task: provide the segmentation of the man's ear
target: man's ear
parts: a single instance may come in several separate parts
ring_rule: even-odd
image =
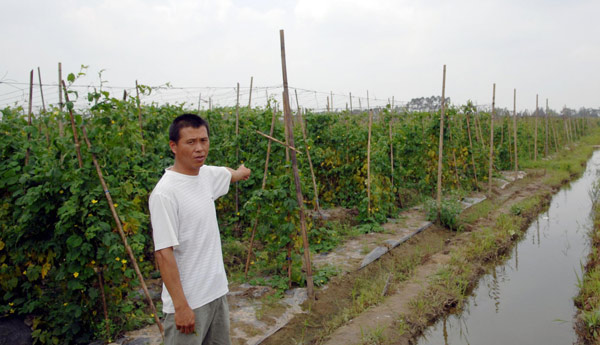
[[[177,148],[177,143],[173,141],[169,141],[169,145],[171,149],[171,151],[175,154],[176,154]]]

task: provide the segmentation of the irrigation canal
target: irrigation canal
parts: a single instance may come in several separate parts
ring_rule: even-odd
[[[587,163],[587,167],[582,177],[563,188],[552,199],[548,211],[539,215],[527,230],[521,241],[517,243],[508,259],[482,278],[460,314],[449,315],[429,328],[418,342],[419,345],[434,344],[456,345],[465,344],[518,344],[523,345],[572,344],[576,339],[573,322],[576,310],[572,300],[578,292],[577,283],[582,274],[582,268],[589,250],[588,232],[592,225],[592,200],[591,193],[600,175],[600,151],[596,151]]]

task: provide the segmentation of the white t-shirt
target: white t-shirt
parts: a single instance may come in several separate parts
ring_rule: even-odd
[[[153,190],[149,199],[149,203],[155,251],[173,246],[176,261],[184,293],[190,307],[196,309],[228,293],[228,284],[223,262],[220,237],[214,201],[228,192],[232,174],[224,167],[202,166],[197,177],[174,172],[168,168]],[[164,313],[175,313],[173,302],[163,283],[162,299]]]

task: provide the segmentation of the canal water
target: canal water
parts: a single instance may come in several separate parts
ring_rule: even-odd
[[[600,151],[596,151],[590,159],[582,177],[562,189],[552,199],[548,211],[540,215],[529,227],[524,237],[514,248],[509,258],[482,278],[460,315],[450,315],[429,328],[418,342],[419,345],[433,344],[456,345],[466,344],[475,345],[513,344],[528,345],[572,344],[577,339],[572,325],[576,309],[572,301],[578,292],[577,281],[582,275],[582,266],[585,262],[589,247],[588,232],[592,225],[592,196],[595,183],[600,176]]]

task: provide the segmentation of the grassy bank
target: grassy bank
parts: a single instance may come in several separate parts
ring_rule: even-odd
[[[557,152],[548,159],[525,162],[522,166],[528,173],[528,177],[518,183],[525,185],[536,181],[543,187],[525,198],[516,202],[499,198],[492,198],[473,207],[460,216],[467,231],[462,242],[451,249],[449,263],[435,273],[430,279],[428,288],[410,302],[410,311],[395,323],[395,335],[401,338],[416,338],[427,326],[452,309],[460,309],[483,273],[505,255],[522,236],[533,219],[549,204],[551,197],[562,185],[579,176],[585,169],[585,163],[594,151],[593,145],[600,142],[600,133],[596,132],[591,135],[583,138],[577,144]],[[586,274],[581,281],[581,294],[577,301],[585,308],[580,314],[581,333],[585,333],[597,343],[600,330],[600,261],[598,257],[598,247],[600,243],[600,210],[593,235],[595,248],[590,256]]]
[[[574,300],[576,306],[578,310],[575,325],[575,329],[578,335],[580,344],[600,344],[600,204],[600,180],[597,180],[592,191],[594,198],[594,224],[589,233],[591,248],[585,266],[583,277],[578,279],[579,294]]]

